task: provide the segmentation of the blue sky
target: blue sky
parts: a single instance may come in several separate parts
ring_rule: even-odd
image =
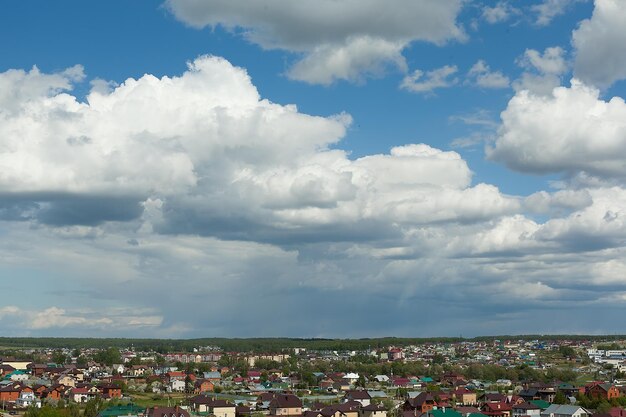
[[[535,333],[613,333],[626,331],[626,327],[598,328],[595,317],[622,312],[626,297],[625,261],[626,93],[626,6],[619,0],[460,1],[399,0],[393,4],[379,0],[342,1],[210,0],[51,2],[26,0],[4,2],[0,25],[0,289],[10,297],[0,312],[0,331],[6,335],[191,337],[196,336],[418,336]]]

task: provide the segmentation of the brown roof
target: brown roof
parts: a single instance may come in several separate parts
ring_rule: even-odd
[[[177,406],[178,407],[155,407],[146,409],[145,415],[151,417],[190,417],[190,414],[185,410]]]
[[[371,399],[371,397],[369,393],[365,390],[351,390],[346,392],[345,396],[346,398],[350,398],[356,400]]]
[[[298,408],[302,407],[302,402],[298,396],[291,394],[275,394],[273,399],[270,402],[270,407],[283,408]]]

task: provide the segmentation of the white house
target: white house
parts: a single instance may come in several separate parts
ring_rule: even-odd
[[[186,387],[186,384],[184,380],[172,380],[168,383],[167,388],[168,392],[184,392]]]
[[[33,392],[21,392],[19,397],[16,401],[16,406],[19,407],[27,408],[31,406],[34,406],[41,409],[41,400],[37,398]]]
[[[546,409],[540,413],[540,417],[589,417],[592,413],[584,408],[579,406],[571,405],[564,405],[552,404]]]
[[[344,375],[343,379],[349,383],[349,384],[353,384],[357,382],[359,378],[359,374],[357,373],[348,373]]]

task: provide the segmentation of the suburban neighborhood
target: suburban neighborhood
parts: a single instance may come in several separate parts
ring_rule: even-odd
[[[369,347],[364,350],[335,350],[306,347],[281,349],[277,351],[229,351],[216,346],[198,346],[188,351],[161,352],[133,348],[46,348],[11,350],[0,358],[0,405],[4,414],[32,416],[105,417],[131,416],[152,417],[182,417],[201,416],[224,417],[278,416],[297,417],[626,417],[626,351],[620,343],[581,339],[517,340],[492,339],[444,342],[426,341],[420,344]]]

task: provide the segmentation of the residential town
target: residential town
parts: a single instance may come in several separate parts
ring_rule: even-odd
[[[151,417],[184,417],[199,416],[232,417],[271,416],[306,417],[626,417],[626,350],[621,342],[577,339],[531,340],[486,339],[445,342],[426,341],[418,344],[369,347],[363,350],[322,350],[309,347],[287,348],[276,351],[227,351],[218,346],[198,346],[188,351],[160,352],[133,348],[41,348],[9,350],[0,359],[0,406],[4,414],[31,417],[111,417],[126,416]]]

